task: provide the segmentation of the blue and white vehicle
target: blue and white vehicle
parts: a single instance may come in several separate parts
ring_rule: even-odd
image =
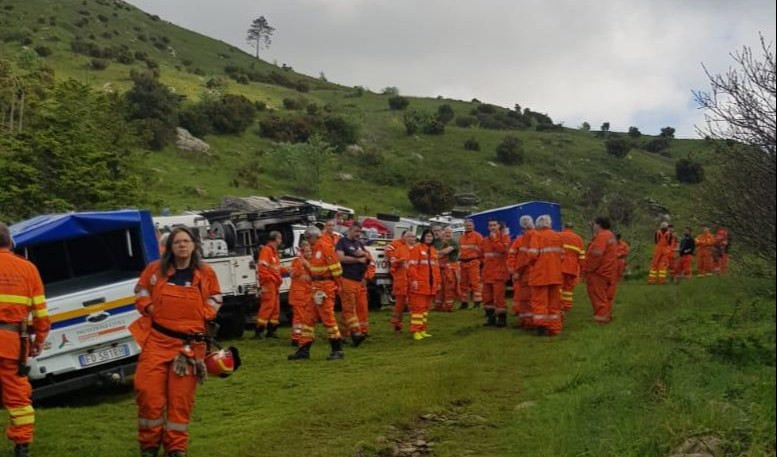
[[[160,256],[151,214],[147,211],[124,210],[119,211],[58,214],[38,216],[11,226],[16,252],[36,264],[43,280],[52,327],[42,353],[30,361],[30,378],[34,387],[33,397],[37,400],[98,383],[121,381],[134,372],[139,349],[128,331],[128,326],[139,316],[134,306],[134,287],[140,274],[147,264]]]

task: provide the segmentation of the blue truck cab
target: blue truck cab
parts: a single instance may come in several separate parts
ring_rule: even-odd
[[[530,201],[497,208],[476,213],[469,216],[473,221],[475,226],[475,230],[485,236],[489,236],[488,225],[488,221],[494,219],[503,222],[508,229],[510,238],[513,239],[522,234],[522,229],[519,224],[519,218],[525,215],[531,216],[533,220],[542,215],[550,215],[552,219],[552,228],[557,231],[561,231],[563,226],[562,222],[561,207],[558,203],[538,201]]]

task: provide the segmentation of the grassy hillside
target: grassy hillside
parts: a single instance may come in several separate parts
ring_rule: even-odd
[[[437,177],[449,183],[459,192],[474,192],[482,199],[481,208],[534,199],[558,201],[564,206],[565,216],[579,222],[589,220],[593,211],[606,211],[608,202],[621,196],[637,204],[634,228],[620,227],[632,239],[648,234],[658,212],[649,208],[647,200],[664,204],[680,223],[693,219],[695,187],[678,184],[674,177],[675,160],[690,154],[704,162],[707,147],[703,141],[673,140],[668,157],[635,149],[623,160],[606,155],[602,139],[592,133],[573,129],[549,132],[460,128],[448,123],[444,135],[405,135],[402,111],[389,111],[386,95],[360,91],[294,73],[256,59],[234,47],[176,26],[116,0],[0,0],[2,31],[0,55],[15,62],[35,60],[54,69],[57,77],[87,81],[98,90],[121,91],[130,87],[129,70],[148,67],[142,60],[126,65],[110,59],[107,69],[96,71],[90,65],[92,58],[72,51],[73,41],[89,42],[98,47],[145,54],[159,66],[161,81],[192,102],[198,101],[211,77],[225,77],[225,66],[232,65],[264,76],[279,74],[293,84],[301,82],[310,90],[306,92],[264,82],[228,82],[226,91],[266,103],[269,109],[260,113],[257,124],[240,136],[209,136],[204,139],[213,147],[208,155],[179,152],[171,147],[145,154],[148,201],[142,203],[156,211],[169,207],[172,211],[215,206],[223,195],[301,193],[287,178],[287,174],[268,163],[272,142],[259,136],[258,121],[273,114],[292,115],[282,105],[283,98],[301,98],[359,123],[361,148],[380,157],[379,165],[363,163],[364,154],[338,154],[334,167],[321,184],[320,198],[353,207],[365,214],[386,211],[414,214],[407,196],[408,187],[421,178]],[[496,164],[495,148],[506,135],[517,135],[525,144],[525,164],[514,166]],[[467,115],[477,103],[436,98],[410,98],[409,108],[435,112],[440,104],[449,104],[458,115]],[[603,200],[590,206],[583,203],[586,192],[604,186]],[[468,138],[478,139],[480,151],[465,151],[463,145]],[[40,46],[48,48],[49,56],[33,58]],[[247,169],[254,179],[240,179]],[[350,174],[353,180],[337,179]]]
[[[775,454],[775,317],[773,284],[753,280],[705,278],[678,286],[653,287],[627,281],[620,289],[612,325],[595,325],[582,285],[576,292],[577,303],[566,321],[564,335],[553,339],[541,339],[513,329],[488,329],[481,327],[481,310],[430,315],[430,339],[418,342],[390,330],[388,312],[372,313],[373,337],[356,350],[347,346],[344,362],[326,362],[327,344],[315,343],[310,361],[292,364],[284,359],[291,349],[285,339],[275,342],[246,340],[236,341],[246,362],[238,373],[227,380],[209,380],[199,393],[193,421],[191,455],[245,457],[256,455],[330,457],[371,457],[391,455],[392,441],[413,442],[419,437],[434,443],[435,457],[490,456],[666,456],[688,439],[709,435],[722,441],[717,455],[762,457]],[[131,391],[111,391],[102,396],[66,400],[38,407],[36,455],[129,457],[135,455],[135,406]]]

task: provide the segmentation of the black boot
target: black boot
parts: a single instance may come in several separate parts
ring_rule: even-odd
[[[461,302],[460,307],[459,305],[459,310],[464,310],[468,309],[469,305],[468,302]]]
[[[304,360],[310,358],[310,348],[313,342],[302,345],[295,352],[287,357],[288,360]]]
[[[344,354],[342,350],[342,342],[339,338],[335,340],[330,340],[331,350],[331,354],[327,358],[327,360],[339,360],[344,358]]]
[[[265,327],[263,326],[257,326],[255,329],[254,339],[264,339],[264,335]]]
[[[187,457],[187,455],[185,451],[174,451],[167,453],[167,457]]]
[[[269,323],[267,327],[266,338],[271,339],[277,339],[278,337],[277,333],[276,332],[278,328],[278,324],[275,324]]]
[[[541,327],[537,327],[535,331],[537,336],[542,336],[544,337],[551,336],[551,335],[547,328],[545,327],[539,326]]]
[[[495,310],[493,309],[486,309],[485,312],[486,321],[483,326],[496,326],[496,319]]]
[[[17,444],[14,449],[14,457],[28,457],[31,455],[29,451],[29,446],[28,442],[23,444]]]
[[[299,341],[297,340],[291,340],[291,346],[294,347],[299,347]]]
[[[481,302],[474,302],[474,304],[472,308],[473,309],[479,309],[481,306]]]
[[[497,317],[497,321],[496,326],[500,328],[506,327],[507,323],[507,315],[505,314],[499,314]]]
[[[367,337],[366,334],[358,333],[354,333],[352,336],[352,343],[353,347],[358,347],[361,343],[365,341]]]

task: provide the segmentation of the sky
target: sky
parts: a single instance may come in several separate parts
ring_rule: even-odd
[[[127,0],[132,4],[175,24],[221,40],[253,53],[244,38],[251,20],[263,15],[276,30],[271,47],[261,52],[262,59],[292,66],[297,71],[317,77],[322,71],[330,81],[350,86],[362,85],[376,92],[393,85],[406,95],[478,100],[512,108],[516,103],[547,114],[568,127],[577,127],[587,120],[595,129],[608,120],[612,130],[623,131],[634,125],[644,133],[655,134],[664,126],[675,126],[678,137],[697,138],[696,126],[703,126],[703,114],[693,100],[692,91],[710,87],[701,63],[714,73],[725,72],[732,63],[729,54],[745,45],[759,47],[759,31],[769,42],[775,39],[777,4],[774,0],[587,0]]]

